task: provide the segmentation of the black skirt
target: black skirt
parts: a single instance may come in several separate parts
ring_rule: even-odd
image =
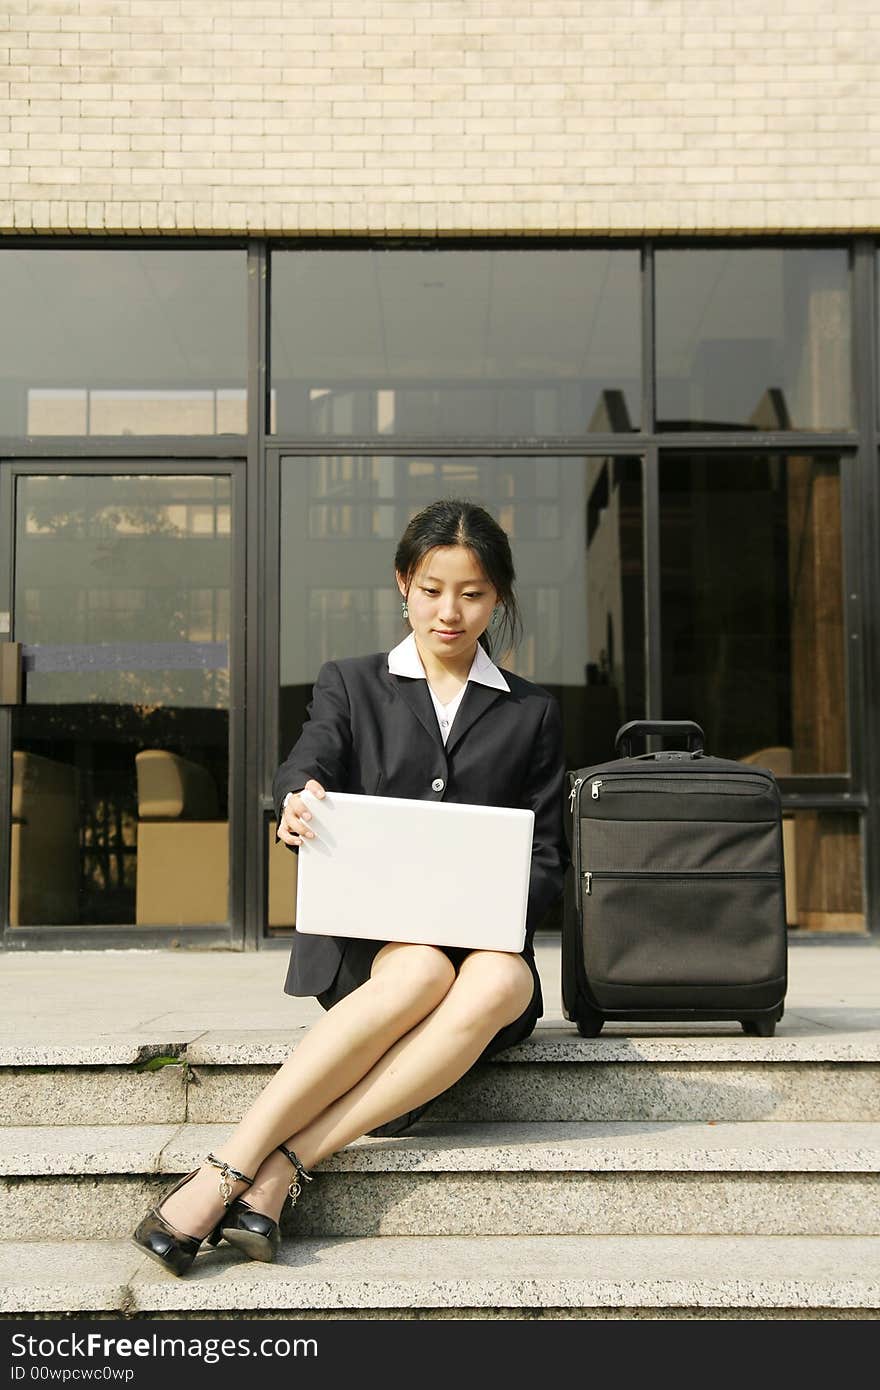
[[[348,938],[345,942],[338,971],[329,988],[316,996],[318,1003],[327,1010],[365,983],[370,977],[373,962],[376,955],[387,942]],[[500,1029],[487,1044],[477,1061],[483,1061],[529,1036],[533,1031],[543,1010],[540,980],[531,944],[527,944],[522,954],[533,975],[533,993],[528,1005],[519,1017]],[[400,1134],[411,1127],[424,1113],[433,1100],[371,1131],[370,1135],[386,1137]],[[469,952],[465,947],[437,947],[451,960],[457,971]]]

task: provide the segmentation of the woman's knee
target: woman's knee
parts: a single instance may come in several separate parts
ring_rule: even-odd
[[[436,1006],[449,990],[455,979],[455,968],[447,955],[437,947],[404,943],[389,943],[378,952],[372,967],[371,978],[388,988],[393,997],[401,1001],[424,1001],[432,1007]]]
[[[468,994],[473,1006],[487,1019],[500,1027],[517,1019],[527,1008],[533,998],[535,983],[530,967],[521,956],[508,953],[481,951],[471,953],[462,964],[459,974],[460,981],[468,987]]]

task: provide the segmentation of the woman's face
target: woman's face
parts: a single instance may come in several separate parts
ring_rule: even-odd
[[[474,648],[478,639],[487,627],[498,599],[496,590],[487,580],[475,555],[469,548],[458,545],[437,548],[427,554],[413,578],[408,591],[402,576],[397,575],[398,586],[408,605],[410,624],[421,648],[439,656],[450,653],[462,655]]]

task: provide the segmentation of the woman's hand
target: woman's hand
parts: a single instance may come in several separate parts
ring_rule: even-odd
[[[312,816],[299,792],[290,795],[284,808],[277,832],[280,839],[289,846],[299,846],[309,839],[315,838],[315,834],[307,825]],[[318,799],[323,799],[326,791],[316,780],[310,779],[302,790],[310,792]]]

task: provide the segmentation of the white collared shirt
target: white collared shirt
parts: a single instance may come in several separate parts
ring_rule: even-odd
[[[503,675],[479,643],[465,683],[458,695],[446,705],[442,705],[429,684],[428,688],[436,712],[442,740],[445,746],[459,705],[470,681],[510,693],[510,688]],[[391,674],[413,678],[428,680],[416,646],[415,635],[411,633],[388,654],[388,669]],[[283,797],[282,810],[295,793],[290,791]]]
[[[428,683],[428,687],[437,717],[443,743],[446,744],[456,714],[469,681],[509,692],[509,686],[501,672],[493,662],[479,642],[464,686],[454,698],[444,706]],[[388,671],[395,675],[428,680],[419,655],[414,635],[412,631],[403,641],[388,653]]]

